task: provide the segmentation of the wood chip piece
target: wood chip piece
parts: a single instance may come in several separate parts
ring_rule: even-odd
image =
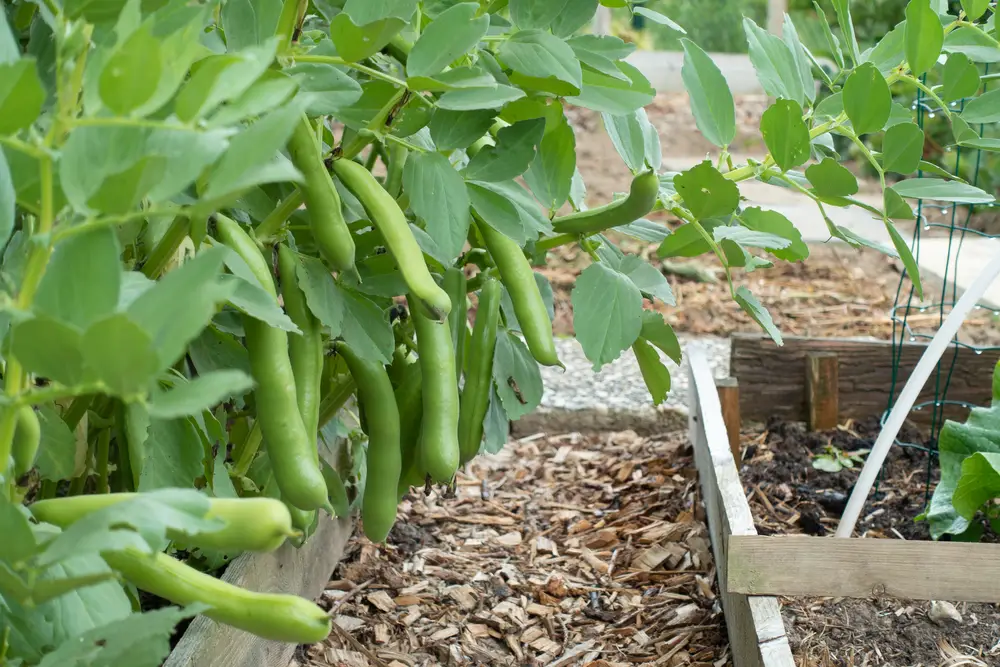
[[[386,613],[394,611],[396,608],[396,604],[386,591],[381,590],[373,593],[367,596],[368,602],[381,611]]]

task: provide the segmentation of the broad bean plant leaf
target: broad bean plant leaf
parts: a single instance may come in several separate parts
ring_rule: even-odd
[[[735,104],[727,81],[717,66],[701,48],[685,38],[682,42],[685,53],[682,75],[685,87],[689,93],[692,109],[699,131],[710,141],[721,148],[728,146],[735,138],[736,130]]]

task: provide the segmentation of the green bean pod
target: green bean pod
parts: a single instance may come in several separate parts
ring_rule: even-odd
[[[326,486],[317,461],[315,432],[309,434],[299,411],[295,378],[289,354],[287,333],[246,315],[243,319],[246,347],[249,354],[251,371],[256,383],[255,404],[266,450],[282,497],[297,508],[307,511],[329,506]],[[240,254],[261,281],[261,269],[269,268],[260,252],[238,224],[218,215],[217,226],[220,240]],[[262,285],[277,301],[277,293],[269,269]]]
[[[551,322],[531,267],[522,250],[514,241],[494,230],[488,224],[482,223],[477,226],[493,259],[511,298],[516,316],[529,349],[536,361],[544,366],[561,366],[555,346]]]
[[[226,521],[226,526],[219,530],[189,535],[168,530],[167,537],[181,545],[214,549],[227,552],[246,551],[268,552],[276,549],[289,537],[294,535],[292,519],[286,506],[277,499],[260,498],[210,498],[207,518],[216,518]],[[109,493],[55,498],[35,501],[28,508],[36,519],[64,528],[92,513],[113,505],[139,497],[139,493]]]
[[[579,212],[553,220],[553,231],[558,234],[594,234],[613,228],[629,224],[649,213],[655,205],[659,194],[659,177],[653,170],[636,175],[632,182],[629,196],[601,207]]]
[[[502,289],[498,280],[488,277],[484,282],[479,297],[465,382],[461,396],[459,425],[458,429],[462,464],[471,460],[479,453],[492,387],[492,377],[494,354],[499,326],[499,318]]]
[[[435,319],[443,321],[451,310],[451,300],[448,295],[436,282],[425,264],[423,255],[409,226],[406,217],[396,202],[382,187],[370,172],[361,165],[349,159],[340,159],[333,163],[334,173],[363,206],[373,224],[381,233],[390,252],[393,256],[411,293],[430,309]]]
[[[181,606],[202,602],[210,608],[203,613],[209,618],[269,640],[299,644],[312,644],[325,640],[331,629],[331,618],[325,611],[310,601],[295,595],[259,593],[241,588],[199,571],[163,553],[151,556],[135,550],[102,553],[106,563],[139,589]]]
[[[298,284],[297,269],[299,261],[294,252],[282,243],[278,248],[278,265],[281,282],[281,292],[285,310],[292,322],[302,331],[302,335],[289,337],[289,355],[295,380],[298,405],[307,433],[315,435],[318,431],[319,411],[321,400],[320,389],[324,359],[322,325],[309,308],[304,294]]]
[[[401,473],[397,497],[401,498],[411,486],[422,483],[424,476],[422,462],[419,455],[419,439],[423,406],[422,368],[417,362],[404,365],[399,374],[401,379],[394,393],[400,417],[400,430]]]
[[[435,481],[443,483],[450,482],[458,468],[460,456],[458,437],[459,399],[455,365],[455,352],[448,323],[435,321],[425,313],[415,298],[411,303],[410,313],[414,323],[421,369],[423,390],[423,403],[420,435],[421,441],[420,451],[423,466]]]
[[[41,433],[37,414],[31,405],[25,405],[18,408],[16,418],[16,428],[13,441],[12,452],[14,463],[14,474],[16,478],[26,474],[32,469],[39,449]]]
[[[445,291],[449,294],[452,304],[452,308],[448,316],[448,322],[455,351],[456,367],[456,382],[461,376],[464,364],[464,352],[466,340],[468,307],[467,302],[467,281],[464,271],[460,268],[448,268],[444,275],[443,284]]]
[[[400,427],[399,414],[394,398],[392,386],[385,368],[381,363],[365,360],[345,346],[338,346],[338,351],[345,360],[357,386],[359,404],[364,413],[368,436],[367,467],[366,484],[362,501],[362,516],[364,532],[369,539],[376,543],[384,541],[395,522],[397,505],[397,488],[400,475]]]
[[[355,262],[355,243],[343,215],[340,196],[325,165],[311,124],[306,116],[302,115],[296,125],[287,146],[293,164],[303,175],[305,182],[300,186],[304,194],[310,221],[310,228],[317,248],[321,256],[332,269],[341,272],[353,272]]]

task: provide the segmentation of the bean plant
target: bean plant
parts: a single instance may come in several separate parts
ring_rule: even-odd
[[[893,105],[889,87],[942,69],[944,83],[933,90],[962,145],[995,150],[972,126],[1000,120],[998,95],[982,95],[976,62],[1000,57],[987,1],[967,1],[958,17],[939,14],[928,0],[910,1],[906,22],[864,53],[856,45],[847,0],[835,2],[845,40],[826,32],[840,71],[821,73],[787,21],[782,38],[744,22],[751,60],[773,103],[760,122],[768,156],[737,165],[727,149],[736,136],[735,104],[720,70],[700,47],[686,39],[683,77],[699,129],[719,153],[681,174],[662,170],[659,140],[643,110],[655,91],[627,58],[632,48],[616,37],[585,34],[599,0],[207,0],[16,0],[0,16],[0,207],[3,386],[0,420],[0,662],[11,665],[158,666],[177,623],[198,613],[268,639],[299,643],[320,642],[331,629],[327,613],[299,596],[244,591],[215,577],[236,554],[302,545],[324,521],[358,511],[366,538],[382,542],[394,525],[397,501],[414,485],[451,484],[460,465],[503,446],[510,423],[537,409],[543,393],[540,366],[561,366],[552,328],[552,289],[536,269],[559,246],[576,245],[591,259],[572,289],[575,335],[596,370],[633,350],[655,403],[671,389],[666,357],[680,361],[678,338],[652,304],[675,305],[668,282],[654,266],[612,242],[625,236],[658,245],[660,258],[711,255],[724,267],[733,298],[780,344],[781,334],[749,287],[748,273],[809,255],[793,220],[743,201],[739,184],[754,179],[797,191],[819,208],[860,206],[888,230],[897,253],[919,286],[914,258],[891,220],[912,217],[911,199],[990,202],[987,193],[944,175],[910,177],[884,190],[884,207],[854,199],[859,184],[832,148],[832,134],[858,144],[879,175],[934,170],[920,160],[923,137],[909,110]],[[629,191],[609,202],[588,202],[568,106],[599,112],[624,164],[601,166],[633,176]],[[626,0],[601,0],[681,31],[670,19]],[[853,246],[877,245],[828,221],[830,235]],[[881,154],[864,149],[863,135],[883,133]],[[832,93],[817,105],[816,75]],[[958,115],[946,102],[975,96]]]

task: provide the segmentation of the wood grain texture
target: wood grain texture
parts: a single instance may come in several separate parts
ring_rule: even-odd
[[[728,592],[727,577],[727,541],[730,535],[756,535],[753,518],[740,481],[722,416],[722,408],[705,352],[695,346],[688,346],[687,353],[690,365],[689,416],[689,435],[694,451],[709,527],[721,595],[735,667],[795,667],[776,598],[753,596]]]
[[[334,519],[322,514],[317,530],[300,550],[287,543],[273,553],[245,553],[232,562],[222,577],[224,581],[256,591],[299,595],[311,600],[319,597],[341,557],[353,526],[349,519]],[[211,620],[198,615],[187,629],[162,667],[287,667],[297,645],[266,640]]]
[[[839,391],[838,355],[830,352],[809,352],[806,359],[806,372],[808,423],[810,430],[819,431],[835,429],[839,422],[839,407],[838,403]]]
[[[972,543],[909,541],[890,539],[842,538],[789,535],[774,536],[734,535],[729,539],[728,590],[736,594],[865,598],[880,596],[917,600],[934,600],[1000,603],[1000,545]]]
[[[808,353],[831,352],[839,356],[839,420],[879,416],[887,409],[892,385],[893,347],[892,342],[857,339],[829,339],[786,337],[784,347],[777,347],[767,336],[752,334],[733,334],[732,339],[730,373],[738,378],[741,388],[741,412],[744,420],[765,421],[772,417],[806,422],[808,415],[805,373],[788,370],[803,368]],[[991,399],[992,370],[1000,358],[1000,351],[983,352],[980,356],[968,349],[948,350],[943,358],[946,374],[954,358],[955,364],[946,398],[986,406]],[[900,368],[895,390],[898,395],[927,347],[923,343],[906,343],[896,349]],[[946,406],[945,417],[964,421],[968,411],[958,406]],[[921,392],[918,402],[934,399],[936,373]],[[929,423],[932,410],[912,411],[909,418],[917,424]]]
[[[722,411],[723,420],[727,433],[731,452],[738,468],[742,460],[742,451],[740,439],[741,425],[739,390],[739,385],[736,378],[729,377],[716,379],[716,387]]]

